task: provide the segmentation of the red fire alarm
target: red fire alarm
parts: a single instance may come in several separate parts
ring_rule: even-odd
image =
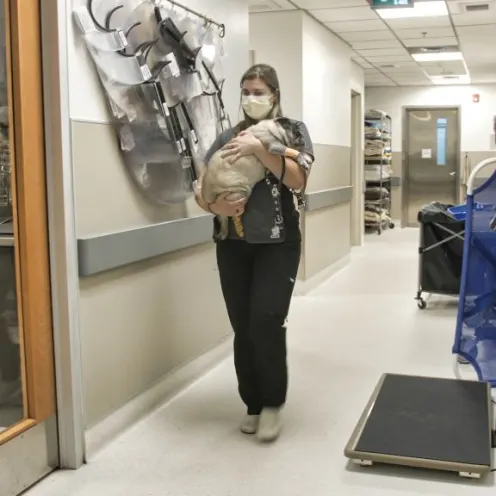
[[[473,94],[473,103],[479,103],[480,101],[480,94]]]

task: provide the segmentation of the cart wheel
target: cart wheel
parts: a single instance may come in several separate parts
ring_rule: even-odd
[[[423,310],[426,309],[427,305],[426,301],[421,298],[417,302],[419,309]]]
[[[395,227],[395,225],[392,221],[389,226],[390,229],[394,229]]]

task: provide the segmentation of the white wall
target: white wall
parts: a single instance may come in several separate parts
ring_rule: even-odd
[[[250,14],[249,31],[249,40],[250,50],[254,50],[255,63],[265,63],[274,67],[277,72],[280,81],[283,112],[292,118],[301,120],[303,116],[302,104],[303,84],[303,77],[301,69],[302,49],[301,33],[302,29],[302,15],[300,11],[279,12],[255,14]]]
[[[366,88],[366,108],[372,108],[387,111],[393,118],[393,152],[401,151],[402,143],[402,106],[461,106],[461,150],[467,152],[476,151],[480,152],[494,149],[494,142],[493,119],[496,114],[496,85],[466,85],[462,86],[407,87],[385,88]],[[473,103],[471,96],[476,93],[480,93],[480,103]]]
[[[328,30],[305,13],[303,17],[303,34],[302,38],[303,54],[303,118],[315,143],[342,146],[350,146],[351,109],[350,92],[352,84],[352,72],[351,49]]]
[[[351,61],[351,49],[332,33],[303,11],[287,11],[255,14],[250,14],[250,47],[255,53],[255,63],[267,63],[275,67],[279,75],[282,91],[282,103],[285,114],[289,117],[303,120],[308,127],[315,149],[315,160],[307,187],[308,194],[325,191],[332,193],[337,188],[345,188],[360,182],[360,175],[351,174],[351,89],[363,94],[363,70]],[[332,204],[318,210],[306,212],[302,221],[304,239],[302,265],[299,276],[307,280],[323,271],[348,254],[351,247],[351,222],[358,222],[361,226],[364,222],[352,214],[351,202],[345,202],[337,206]],[[363,216],[363,207],[358,214]]]

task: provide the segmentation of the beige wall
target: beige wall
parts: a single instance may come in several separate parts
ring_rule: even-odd
[[[351,201],[342,204],[304,213],[303,230],[304,235],[302,267],[299,276],[302,280],[307,280],[316,275],[349,254],[351,247]],[[309,193],[351,185],[351,148],[346,146],[322,145],[323,144],[314,144],[315,152],[315,160],[309,180],[307,192]]]
[[[152,386],[170,371],[207,351],[221,341],[230,331],[218,280],[213,242],[203,245],[80,280],[80,318],[84,387],[85,415],[88,429],[92,427],[133,398]],[[75,171],[76,221],[78,237],[117,231],[185,217],[186,205],[179,205],[165,208],[152,205],[144,199],[131,182],[118,155],[112,128],[105,124],[72,122],[73,162]]]

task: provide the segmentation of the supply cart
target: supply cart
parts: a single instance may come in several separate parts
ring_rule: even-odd
[[[418,214],[418,220],[420,224],[419,256],[418,289],[416,299],[420,309],[426,309],[427,303],[423,297],[423,293],[457,296],[459,292],[464,240],[465,222],[461,213],[462,208],[457,206],[457,216],[453,212],[452,205],[446,205],[435,201],[424,206]]]
[[[384,112],[376,110],[368,110],[365,116],[365,139],[364,162],[365,166],[364,175],[366,187],[365,194],[365,206],[364,219],[366,228],[375,229],[380,236],[385,227],[394,228],[395,226],[391,218],[391,203],[392,199],[391,170],[392,155],[391,142],[392,121],[390,116]]]
[[[474,187],[475,180],[482,170],[496,163],[496,157],[482,161],[475,167],[469,178],[467,186],[467,208],[465,224],[465,232],[458,312],[453,353],[455,357],[455,373],[459,378],[458,362],[461,357],[472,365],[481,381],[489,382],[492,386],[496,386],[496,221],[496,172],[479,187]]]

